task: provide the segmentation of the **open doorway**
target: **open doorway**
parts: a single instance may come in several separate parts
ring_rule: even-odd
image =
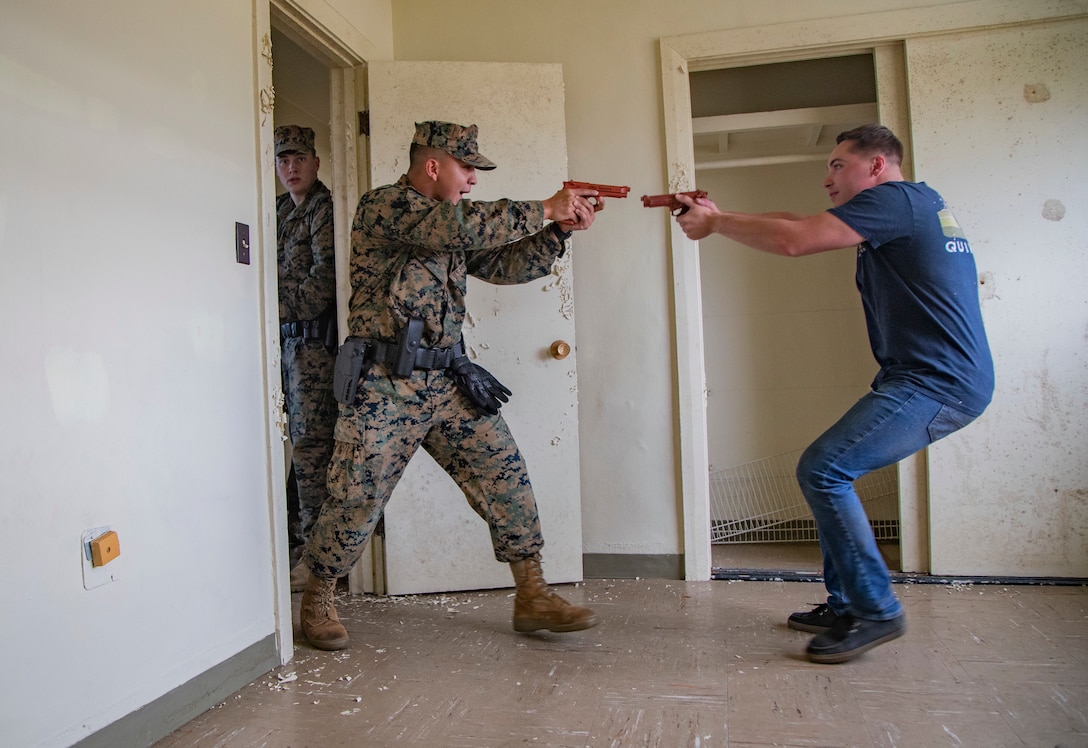
[[[874,371],[860,301],[854,285],[854,252],[841,251],[794,259],[757,253],[715,234],[699,245],[710,489],[711,564],[716,577],[813,575],[821,572],[822,564],[814,522],[793,477],[800,452],[867,390]],[[822,186],[827,158],[840,132],[879,119],[875,63],[871,49],[812,59],[750,64],[690,73],[693,153],[698,185],[724,207],[750,213],[778,211],[812,215],[829,207]],[[894,466],[861,479],[857,485],[890,568],[899,569],[897,480]]]
[[[331,117],[330,94],[330,68],[293,41],[274,24],[271,33],[274,64],[272,74],[275,93],[273,116],[274,126],[292,124],[314,128],[317,156],[321,159],[323,167],[318,177],[328,181],[327,169],[331,175],[330,127]],[[284,192],[282,185],[277,185],[277,196]]]
[[[273,59],[272,79],[275,92],[273,115],[273,128],[289,125],[313,129],[315,154],[318,165],[326,165],[315,174],[319,183],[324,184],[331,174],[333,162],[329,146],[331,117],[329,67],[311,55],[273,25],[271,32]],[[300,562],[306,532],[316,517],[315,503],[324,492],[324,482],[308,458],[294,459],[293,439],[284,440],[287,507],[288,543],[293,590],[299,582],[294,579],[296,565]],[[282,199],[287,188],[277,179],[276,188],[277,206]],[[286,380],[283,385],[286,401],[291,403],[292,391]],[[309,274],[307,283],[316,282],[315,267],[309,267]],[[312,367],[314,354],[310,352],[304,360]],[[295,219],[296,225],[308,225],[308,220]],[[277,241],[279,252],[284,251],[281,243]],[[303,282],[296,277],[291,284]],[[299,457],[305,453],[300,446]],[[277,226],[278,234],[284,229]],[[309,246],[305,254],[309,256]]]
[[[270,253],[277,245],[277,217],[274,197],[282,191],[275,173],[274,126],[285,123],[307,125],[315,130],[315,149],[321,159],[319,177],[332,191],[337,288],[338,324],[343,329],[347,299],[345,292],[351,215],[359,193],[357,78],[365,63],[359,52],[344,41],[352,36],[352,27],[337,17],[320,24],[294,0],[270,0],[268,7],[257,6],[256,71],[260,129],[260,195],[262,220],[259,233],[266,261],[262,262],[264,324],[279,333],[278,286],[275,261]],[[269,470],[271,480],[270,508],[273,518],[272,554],[276,571],[276,631],[283,663],[292,657],[293,628],[288,574],[290,557],[286,493],[290,456],[284,449],[288,426],[282,413],[283,391],[279,386],[269,390],[269,453],[274,463]],[[267,342],[278,353],[267,352],[267,382],[280,382],[280,336],[274,333]]]

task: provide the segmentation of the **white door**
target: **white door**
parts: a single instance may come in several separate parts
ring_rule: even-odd
[[[582,579],[577,399],[571,266],[569,253],[557,264],[553,275],[529,284],[498,287],[469,278],[468,311],[464,333],[470,356],[513,391],[502,411],[528,464],[538,504],[545,541],[544,569],[549,582],[573,582]],[[371,186],[391,183],[407,170],[408,149],[417,121],[436,120],[479,125],[479,150],[499,166],[495,171],[479,172],[472,199],[542,199],[553,194],[567,177],[562,67],[556,64],[389,62],[368,65]],[[470,509],[461,491],[424,451],[414,457],[385,512],[384,559],[375,559],[378,569],[384,564],[386,593],[402,594],[512,586],[510,567],[495,561],[486,524]],[[572,353],[564,359],[553,358],[548,350],[556,340],[569,343]]]

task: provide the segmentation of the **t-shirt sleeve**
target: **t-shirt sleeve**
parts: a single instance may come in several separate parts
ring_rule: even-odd
[[[863,191],[841,206],[831,208],[828,212],[837,217],[865,239],[870,246],[874,249],[888,242],[910,235],[914,224],[913,209],[907,196],[901,191],[890,184],[883,184]]]

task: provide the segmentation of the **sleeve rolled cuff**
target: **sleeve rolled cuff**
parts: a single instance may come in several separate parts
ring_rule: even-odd
[[[557,222],[552,222],[550,225],[551,230],[560,241],[565,243],[573,234],[573,232],[563,230]]]

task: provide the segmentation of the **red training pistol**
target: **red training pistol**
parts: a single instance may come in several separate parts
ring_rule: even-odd
[[[600,197],[607,197],[626,198],[630,190],[629,186],[622,186],[570,181],[565,181],[563,184],[564,189],[589,189],[596,190]],[[599,202],[593,202],[594,210],[598,211],[604,208]],[[589,199],[593,200],[592,195]]]
[[[682,194],[692,199],[705,198],[709,195],[704,189],[684,192],[649,196],[643,195],[641,199],[643,203],[644,207],[667,207],[672,215],[677,216],[687,212],[688,207],[676,199],[676,194]]]

